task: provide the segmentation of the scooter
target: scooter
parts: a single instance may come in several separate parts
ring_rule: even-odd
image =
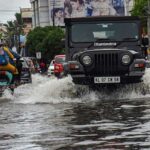
[[[0,96],[2,96],[2,95],[6,89],[10,90],[13,95],[14,92],[15,85],[13,79],[14,78],[12,73],[8,71],[0,71]]]

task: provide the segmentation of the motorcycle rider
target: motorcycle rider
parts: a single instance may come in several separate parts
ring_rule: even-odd
[[[0,45],[0,71],[10,71],[13,75],[14,76],[13,80],[15,80],[19,73],[18,72],[18,68],[17,70],[15,59],[16,59],[15,56],[4,43],[1,42]]]
[[[17,53],[13,51],[10,49],[9,50],[13,55],[15,58],[13,61],[15,60],[15,66],[17,69],[18,70],[18,74],[16,75],[16,79],[19,85],[21,78],[22,66],[22,62],[20,60],[21,56]]]

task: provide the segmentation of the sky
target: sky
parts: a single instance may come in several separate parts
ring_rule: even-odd
[[[0,23],[6,23],[8,21],[14,20],[15,18],[15,13],[20,12],[20,8],[31,8],[30,0],[0,0]]]

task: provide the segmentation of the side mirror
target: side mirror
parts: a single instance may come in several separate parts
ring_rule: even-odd
[[[149,41],[148,37],[144,37],[143,39],[142,37],[142,45],[145,46],[149,45]]]

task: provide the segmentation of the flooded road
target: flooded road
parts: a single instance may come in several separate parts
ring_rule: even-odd
[[[129,85],[115,89],[99,89],[99,91],[90,91],[85,87],[77,87],[71,82],[71,78],[69,77],[59,80],[53,78],[49,78],[38,75],[33,75],[33,83],[28,85],[23,85],[17,88],[13,97],[7,90],[0,99],[0,150],[132,150],[149,150],[150,148],[150,70],[147,71],[144,77],[144,83]]]

